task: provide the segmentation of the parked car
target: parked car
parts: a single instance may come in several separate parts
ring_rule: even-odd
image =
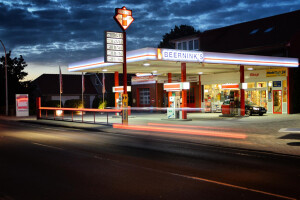
[[[250,115],[257,114],[261,116],[267,112],[267,111],[264,107],[256,105],[256,104],[250,102],[250,103],[245,104],[245,106],[246,114],[252,116]]]
[[[257,114],[261,116],[267,112],[267,111],[264,107],[256,105],[256,104],[250,102],[246,102],[245,105],[245,113],[246,115],[250,115],[250,116],[254,114]],[[223,104],[222,108],[223,107],[230,105],[230,99],[226,99],[223,103]],[[227,109],[229,109],[228,107]]]

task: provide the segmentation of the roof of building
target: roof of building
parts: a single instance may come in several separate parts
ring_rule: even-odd
[[[255,53],[254,48],[264,49],[269,48],[281,48],[286,46],[294,35],[300,33],[300,10],[295,11],[278,15],[242,23],[220,28],[206,31],[201,34],[201,50],[209,51],[222,52],[227,52],[248,53],[250,52]]]
[[[52,95],[56,94],[59,95],[60,89],[60,87],[59,74],[43,74],[33,81],[36,84],[42,95]],[[62,95],[80,95],[82,92],[82,76],[80,75],[74,75],[64,74],[63,76],[62,74],[63,84],[63,91]],[[97,92],[92,83],[89,75],[84,75],[85,90],[84,94],[97,94]]]

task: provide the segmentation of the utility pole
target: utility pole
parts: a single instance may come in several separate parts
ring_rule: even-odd
[[[1,43],[4,49],[5,55],[5,89],[6,105],[6,116],[8,116],[8,88],[7,73],[7,62],[6,49],[2,41],[0,40]]]

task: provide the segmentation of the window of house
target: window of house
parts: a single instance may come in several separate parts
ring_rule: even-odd
[[[148,88],[140,88],[139,91],[139,101],[140,105],[150,105],[150,89]]]
[[[189,42],[189,48],[187,49],[192,50],[194,49],[193,46],[193,40],[192,40],[190,41]]]
[[[181,43],[183,44],[183,50],[187,50],[187,42],[186,42]]]
[[[259,29],[255,29],[251,31],[250,34],[254,34],[258,32]]]
[[[199,50],[199,40],[194,40],[194,50]]]
[[[269,32],[273,30],[273,27],[271,27],[269,28],[264,31],[265,33]]]
[[[180,42],[178,43],[177,44],[177,49],[182,49],[182,43]]]

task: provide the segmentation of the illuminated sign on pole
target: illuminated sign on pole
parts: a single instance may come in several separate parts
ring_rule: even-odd
[[[127,111],[128,103],[127,84],[127,71],[126,52],[126,30],[134,20],[132,16],[132,11],[127,9],[124,5],[122,8],[116,8],[114,17],[113,17],[123,31],[123,37],[122,44],[124,45],[123,52],[123,77],[124,87],[123,85],[124,90],[122,98],[123,99],[122,104],[122,105],[124,109],[122,113],[123,117],[122,118],[122,124],[128,125],[128,109]],[[120,45],[121,42],[119,38],[113,38],[116,40],[112,42],[111,41],[111,45]],[[121,61],[120,57],[114,56],[115,61]],[[115,53],[111,53],[115,55],[119,55],[117,52]],[[112,38],[114,37],[109,37]]]
[[[29,109],[28,98],[28,94],[16,94],[16,116],[18,117],[22,117],[29,116]]]
[[[124,61],[124,51],[123,53],[124,47],[124,40],[123,33],[117,32],[115,32],[105,31],[105,62],[116,63],[123,63]]]
[[[114,18],[117,22],[120,27],[125,31],[130,25],[134,20],[134,18],[132,16],[132,12],[131,10],[127,10],[125,6],[121,7],[123,8],[116,8],[115,10],[115,14]]]

